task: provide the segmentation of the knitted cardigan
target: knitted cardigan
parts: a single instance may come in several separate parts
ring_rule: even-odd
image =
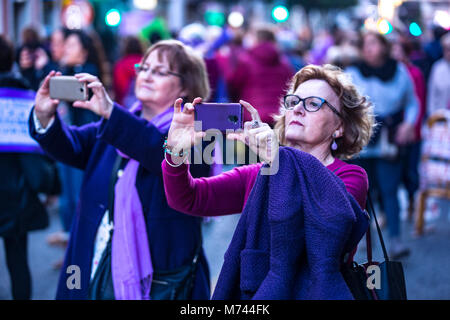
[[[351,294],[340,272],[343,253],[355,247],[368,228],[368,218],[356,201],[347,191],[343,182],[315,158],[307,153],[288,147],[282,147],[279,152],[279,171],[273,175],[258,175],[224,259],[224,263],[212,299],[353,299]]]

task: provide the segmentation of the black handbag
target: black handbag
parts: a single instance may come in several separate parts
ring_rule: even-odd
[[[185,300],[192,299],[192,291],[194,286],[197,269],[198,261],[202,246],[201,237],[192,260],[188,265],[170,270],[154,270],[150,294],[151,300]],[[115,300],[114,290],[111,267],[111,250],[113,231],[112,229],[109,240],[100,260],[96,271],[94,277],[90,283],[88,297],[91,300]],[[117,171],[125,166],[126,161],[119,156],[118,157],[113,167],[109,190],[110,198],[109,209],[109,216],[110,224],[113,220],[114,200],[114,187],[117,180]]]
[[[354,261],[347,261],[342,267],[341,272],[353,296],[357,300],[407,300],[405,276],[403,270],[402,263],[397,261],[391,261],[388,256],[381,231],[376,216],[370,196],[368,194],[368,202],[371,214],[375,220],[378,235],[381,245],[384,257],[384,261],[380,263],[372,260],[372,247],[371,242],[370,225],[367,231],[366,236],[367,262],[363,264],[358,264]],[[371,274],[368,274],[368,269],[373,265],[374,273],[379,272],[379,283],[377,287],[376,285],[369,286]]]
[[[195,281],[195,276],[197,269],[198,260],[202,245],[199,242],[194,258],[190,264],[173,270],[160,271],[156,270],[153,275],[150,296],[152,300],[188,300],[192,299],[192,292]]]
[[[188,300],[192,299],[192,291],[195,281],[195,276],[197,269],[198,259],[201,249],[201,244],[200,244],[191,263],[187,265],[173,270],[161,271],[155,270],[152,281],[150,296],[151,300]],[[93,300],[115,300],[114,289],[111,268],[111,237],[99,262],[97,269],[89,287],[88,299]]]

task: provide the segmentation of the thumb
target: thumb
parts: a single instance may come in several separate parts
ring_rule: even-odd
[[[88,101],[76,101],[71,105],[74,107],[78,108],[89,109],[89,110],[91,109],[90,105]]]

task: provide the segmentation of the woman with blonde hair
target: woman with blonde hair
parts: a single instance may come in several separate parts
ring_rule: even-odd
[[[198,98],[180,110],[180,98],[175,103],[175,111],[165,149],[167,158],[162,164],[166,195],[170,206],[188,214],[196,216],[217,216],[243,212],[225,257],[224,263],[212,299],[353,299],[340,271],[344,259],[351,258],[358,243],[368,227],[368,218],[362,210],[365,206],[368,184],[366,172],[360,167],[346,163],[340,159],[348,159],[356,155],[369,141],[374,123],[371,104],[361,95],[340,69],[329,65],[321,67],[309,65],[300,70],[292,79],[288,92],[283,99],[274,130],[260,120],[258,111],[245,101],[239,101],[252,115],[253,120],[245,123],[243,132],[230,133],[227,138],[242,140],[266,162],[243,166],[210,178],[194,179],[188,172],[189,165],[173,153],[189,149],[191,145],[199,142],[205,133],[193,131],[195,105],[202,101]],[[282,146],[278,149],[278,140]]]

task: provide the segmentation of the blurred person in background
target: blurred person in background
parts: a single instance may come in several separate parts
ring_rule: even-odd
[[[81,126],[69,126],[63,122],[57,112],[58,102],[49,98],[49,79],[59,74],[50,72],[37,94],[35,106],[29,118],[30,133],[48,154],[60,161],[84,171],[84,181],[67,251],[57,290],[56,299],[156,299],[174,299],[178,293],[177,285],[187,290],[184,299],[210,299],[209,269],[202,246],[201,219],[187,216],[169,207],[164,194],[161,165],[164,155],[162,146],[173,117],[173,102],[179,95],[190,101],[198,95],[206,99],[210,93],[204,61],[191,49],[176,40],[159,41],[147,50],[141,62],[136,69],[137,74],[135,91],[138,102],[129,110],[113,103],[98,77],[85,73],[75,74],[79,81],[86,82],[93,91],[91,100],[74,102],[74,107],[88,109],[103,117],[101,121]],[[71,265],[78,265],[81,271],[81,290],[70,290],[67,286],[68,276],[65,269]],[[210,165],[201,164],[192,166],[192,174],[198,177],[210,175],[211,169]],[[164,273],[172,280],[161,278]],[[185,288],[191,282],[194,286]],[[155,291],[160,296],[152,296]]]
[[[61,62],[64,52],[65,39],[67,31],[66,29],[60,28],[54,31],[51,35],[50,40],[50,44],[51,60],[56,64],[59,66]]]
[[[3,237],[6,256],[6,262],[10,277],[11,290],[13,299],[25,300],[31,299],[32,291],[32,283],[31,274],[28,264],[28,232],[48,228],[49,220],[46,207],[41,201],[37,194],[56,195],[60,187],[55,164],[45,156],[37,153],[11,152],[0,150],[0,173],[2,180],[0,187],[0,237]],[[0,34],[0,89],[5,90],[10,90],[11,94],[18,94],[18,92],[28,92],[30,88],[27,81],[21,77],[14,76],[11,71],[14,60],[13,45]]]
[[[20,68],[20,72],[24,78],[28,81],[29,85],[33,90],[37,90],[42,80],[48,72],[50,72],[52,66],[47,63],[50,61],[49,54],[45,49],[41,41],[38,31],[33,27],[28,27],[23,29],[22,34],[22,44],[18,49],[16,58]]]
[[[280,31],[276,33],[277,42],[281,50],[288,60],[294,72],[298,71],[306,65],[301,53],[300,46],[300,42],[296,33],[291,30],[285,29]]]
[[[93,52],[92,53],[93,57],[92,60],[97,61],[96,63],[99,70],[99,78],[102,82],[108,92],[109,93],[113,93],[112,68],[107,56],[105,50],[102,40],[99,35],[95,30],[91,28],[85,32],[92,41]]]
[[[405,35],[400,34],[396,40],[392,42],[391,54],[394,59],[405,65],[414,84],[414,91],[418,99],[419,105],[419,113],[414,128],[414,138],[412,142],[405,147],[403,157],[404,155],[404,162],[403,167],[404,171],[403,178],[404,185],[407,191],[409,203],[408,210],[408,217],[412,219],[414,211],[415,194],[419,187],[419,176],[418,167],[420,159],[421,145],[421,128],[425,117],[426,109],[426,85],[424,77],[420,69],[411,62],[410,56],[414,49],[414,45],[410,38]]]
[[[60,60],[59,70],[65,75],[69,76],[81,72],[86,72],[98,76],[100,75],[99,66],[99,60],[89,36],[83,30],[69,30],[66,34],[63,51]],[[83,176],[83,172],[81,170],[59,163],[59,167],[62,181],[62,192],[59,203],[59,211],[62,223],[63,230],[49,235],[47,240],[50,245],[57,245],[66,248],[68,243],[70,231],[77,204]],[[64,122],[70,125],[76,125],[78,126],[92,122],[99,118],[92,111],[73,108],[71,104],[62,101],[58,110]],[[54,263],[54,268],[59,269],[62,265],[64,261],[60,260]]]
[[[116,102],[126,107],[130,107],[136,100],[134,93],[134,87],[136,75],[135,70],[135,64],[141,62],[144,51],[140,39],[134,36],[126,36],[121,43],[122,48],[121,57],[116,63],[113,70],[113,84]]]
[[[347,73],[351,75],[354,82],[362,91],[364,95],[368,96],[374,104],[374,109],[377,120],[380,124],[371,141],[355,162],[367,171],[372,191],[378,190],[381,205],[386,215],[390,238],[390,253],[393,259],[408,255],[410,251],[401,240],[399,199],[397,193],[400,185],[403,172],[403,164],[401,154],[403,147],[413,142],[415,138],[415,125],[418,121],[419,111],[419,104],[414,90],[414,86],[407,69],[403,64],[396,61],[390,57],[390,44],[384,36],[376,32],[366,32],[361,35],[360,47],[362,60],[355,65],[347,68]]]
[[[310,50],[308,51],[306,59],[307,63],[318,65],[325,63],[328,49],[334,45],[334,39],[333,34],[335,34],[338,29],[334,27],[330,30],[325,29],[314,33],[313,41],[312,41]]]
[[[64,52],[64,46],[67,30],[63,28],[57,29],[51,34],[50,38],[49,53],[40,42],[38,32],[32,28],[25,28],[23,32],[24,45],[18,50],[19,58],[19,64],[22,75],[29,81],[31,87],[35,90],[39,87],[40,83],[51,70],[61,69],[61,62]]]
[[[244,45],[247,49],[238,57],[238,61],[233,65],[231,64],[223,69],[229,90],[233,92],[239,100],[241,99],[256,105],[261,116],[262,121],[272,126],[274,125],[272,115],[277,113],[279,101],[285,90],[288,82],[294,73],[293,69],[290,65],[286,58],[284,58],[276,43],[275,34],[269,26],[261,26],[249,31],[244,38]],[[243,118],[247,121],[251,118],[249,113],[245,110]]]
[[[425,75],[426,79],[428,79],[429,73],[433,64],[437,61],[443,57],[443,49],[441,43],[441,39],[448,31],[443,28],[443,27],[434,25],[432,31],[433,35],[433,39],[429,42],[425,44],[424,49],[428,59],[428,71]]]
[[[239,91],[234,89],[233,87],[229,87],[226,82],[226,77],[233,69],[234,71],[237,66],[240,58],[246,50],[243,45],[243,41],[245,34],[244,30],[240,29],[229,29],[231,34],[229,41],[218,49],[215,55],[215,58],[218,64],[221,77],[223,77],[225,81],[226,93],[228,97],[228,101],[239,101]]]
[[[182,28],[178,34],[177,39],[191,47],[202,56],[205,62],[208,73],[208,77],[211,90],[211,101],[220,102],[225,102],[229,101],[225,80],[220,68],[220,61],[221,57],[219,51],[222,47],[227,46],[230,41],[233,37],[234,32],[229,28],[225,27],[221,28],[217,26],[210,26],[206,27],[199,23],[192,23]]]
[[[358,34],[350,30],[345,31],[347,32],[340,31],[335,33],[334,45],[330,47],[327,51],[325,61],[330,64],[332,64],[344,69],[358,61],[360,59],[358,46],[357,48]]]
[[[63,75],[71,76],[77,73],[90,73],[102,79],[108,79],[107,71],[103,59],[101,57],[102,51],[98,41],[83,30],[66,30],[63,52],[60,60],[59,69]],[[77,168],[59,163],[59,169],[62,182],[62,191],[59,203],[59,212],[62,223],[63,230],[58,232],[53,233],[47,238],[48,244],[59,246],[65,249],[67,246],[70,232],[78,203],[80,190],[83,178],[83,172]],[[99,119],[98,115],[89,110],[73,108],[71,103],[61,102],[58,111],[63,121],[69,125],[79,126],[93,122]],[[58,269],[64,264],[62,259],[55,262],[53,268]]]
[[[423,48],[422,42],[416,37],[412,38],[408,38],[411,43],[411,51],[409,55],[409,59],[413,65],[417,66],[420,70],[423,76],[426,83],[427,83],[429,77],[430,69],[430,64],[428,60],[428,58]]]
[[[439,109],[450,109],[450,32],[447,32],[441,39],[441,44],[443,52],[443,58],[435,62],[432,68],[428,84],[428,93],[427,116],[429,116]]]

